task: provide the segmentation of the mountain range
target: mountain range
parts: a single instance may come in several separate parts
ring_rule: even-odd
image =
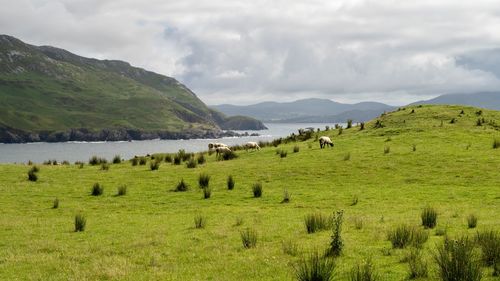
[[[49,46],[34,46],[8,35],[0,35],[0,142],[57,141],[129,140],[133,139],[218,137],[224,134],[223,129],[261,129],[266,128],[260,121],[243,116],[228,117],[222,113],[208,107],[188,88],[173,78],[132,66],[127,62],[115,60],[100,60],[79,56],[62,49]]]

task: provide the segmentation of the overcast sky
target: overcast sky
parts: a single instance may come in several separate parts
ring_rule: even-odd
[[[193,90],[207,104],[231,103],[236,104],[247,104],[270,100],[285,101],[311,97],[328,98],[339,102],[377,101],[398,105],[447,93],[487,91],[500,89],[500,4],[496,1],[444,1],[354,0],[350,1],[318,0],[301,1],[233,0],[227,1],[175,0],[151,0],[147,1],[125,0],[0,0],[0,33],[11,35],[31,44],[57,46],[83,56],[127,61],[134,65],[176,78]]]

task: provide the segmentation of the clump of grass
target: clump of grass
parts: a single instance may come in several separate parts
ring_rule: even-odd
[[[280,158],[284,158],[287,157],[287,151],[285,150],[281,150],[279,156],[280,154]]]
[[[57,198],[56,197],[53,201],[53,207],[51,208],[56,209],[59,207],[59,199]]]
[[[372,281],[379,280],[379,279],[374,270],[374,268],[373,264],[370,259],[368,259],[362,264],[356,264],[351,270],[349,276],[349,280],[352,281]]]
[[[206,159],[203,153],[200,153],[199,155],[198,153],[197,162],[200,166],[201,165],[205,163],[206,161]]]
[[[354,223],[355,229],[359,230],[363,228],[363,226],[364,222],[362,218],[358,217],[355,217],[353,221],[354,221]]]
[[[492,149],[495,149],[500,148],[500,140],[498,139],[494,139],[492,147],[494,148]]]
[[[453,124],[457,122],[456,118],[453,118],[450,120],[450,124]]]
[[[234,159],[236,159],[238,156],[235,152],[231,150],[232,151],[225,151],[219,155],[218,160],[221,161],[226,161]]]
[[[287,241],[282,241],[282,247],[283,253],[291,256],[295,256],[297,255],[299,251],[297,243],[291,240],[285,240]]]
[[[437,213],[435,209],[429,206],[426,206],[421,213],[421,217],[422,225],[426,228],[431,228],[431,229],[435,227],[437,223]]]
[[[467,218],[467,224],[469,229],[474,228],[478,225],[477,224],[478,219],[474,214],[470,214]]]
[[[208,187],[205,187],[202,189],[203,193],[203,198],[205,199],[209,199],[211,196],[211,188],[207,186]]]
[[[343,250],[344,245],[341,232],[342,230],[343,216],[343,212],[344,211],[340,210],[333,215],[333,221],[332,219],[333,225],[331,239],[330,246],[326,253],[327,256],[334,257],[340,256]]]
[[[132,166],[137,166],[139,162],[139,158],[135,157],[130,160]]]
[[[390,153],[390,147],[389,146],[385,146],[384,149],[384,154],[386,154]]]
[[[330,225],[330,222],[328,217],[320,213],[312,213],[307,215],[304,219],[305,224],[307,233],[314,233],[318,231],[328,229]]]
[[[339,126],[338,131],[338,135],[342,135],[343,131],[343,127]]]
[[[36,182],[38,179],[37,172],[40,170],[35,166],[33,166],[28,172],[28,180],[34,182]]]
[[[210,177],[209,175],[205,173],[201,173],[198,178],[199,187],[201,188],[205,188],[209,186]]]
[[[428,276],[428,267],[427,263],[423,258],[421,252],[422,251],[417,248],[412,248],[407,254],[405,258],[406,259],[408,263],[409,270],[408,279],[424,278]]]
[[[376,127],[376,129],[385,127],[385,124],[384,126],[381,120],[377,120],[374,126],[375,129]]]
[[[205,216],[201,215],[196,215],[194,218],[195,228],[200,229],[205,227],[207,220]]]
[[[172,163],[173,160],[171,155],[170,154],[166,154],[168,155],[165,155],[164,161],[168,163]]]
[[[417,148],[417,146],[418,145],[414,144],[412,146],[412,151],[415,152],[416,152]]]
[[[233,190],[235,185],[235,182],[233,177],[231,176],[233,175],[229,175],[227,179],[227,189],[229,190]]]
[[[476,241],[480,248],[482,253],[481,258],[485,265],[494,267],[494,276],[498,276],[500,273],[499,271],[500,267],[500,234],[498,231],[488,230],[490,231],[478,232],[477,234]]]
[[[119,187],[118,185],[117,192],[117,196],[122,196],[126,195],[127,191],[127,186],[125,185],[120,185]]]
[[[314,251],[310,256],[306,258],[302,258],[298,265],[294,266],[296,279],[299,281],[333,281],[334,272],[335,268],[335,264],[333,259],[325,257],[317,251]]]
[[[246,229],[240,232],[240,234],[244,248],[252,248],[256,246],[257,242],[258,236],[257,232],[253,229],[249,228],[246,228]]]
[[[75,228],[75,232],[82,232],[85,230],[86,224],[86,219],[83,215],[79,214],[78,214],[76,215],[75,216],[74,226]]]
[[[282,199],[281,203],[289,203],[291,201],[291,197],[287,189],[285,189],[283,195],[283,201]]]
[[[69,165],[70,164],[69,161],[65,160],[63,160],[62,165]]]
[[[263,190],[262,183],[258,182],[257,182],[252,185],[253,196],[256,198],[258,198],[262,196]]]
[[[108,163],[101,163],[101,165],[100,170],[104,171],[108,171],[110,166],[109,165]]]
[[[446,237],[442,245],[438,247],[437,253],[435,253],[434,258],[438,266],[438,269],[441,280],[446,281],[455,281],[459,280],[476,281],[481,280],[481,266],[475,255],[473,242],[467,237],[462,237],[456,240],[452,240]]]
[[[105,158],[101,158],[96,156],[92,156],[89,160],[89,164],[94,166],[97,165],[105,163],[107,163],[107,160]]]
[[[177,153],[175,156],[174,154],[173,163],[175,165],[180,165],[182,160],[182,159]]]
[[[119,164],[123,161],[122,160],[120,155],[115,155],[112,161],[113,164]]]
[[[139,165],[140,165],[142,166],[147,164],[147,158],[145,157],[140,157],[139,160]]]
[[[346,128],[348,129],[352,128],[353,119],[352,121],[352,119],[348,119],[347,122],[347,124]]]
[[[366,123],[362,122],[360,124],[360,131],[365,129],[365,124]]]
[[[189,168],[195,168],[197,167],[197,163],[195,159],[191,158],[190,158],[186,164],[186,167]]]
[[[183,179],[181,179],[181,180],[176,186],[175,191],[178,192],[183,192],[188,190],[189,188],[189,186],[185,183]]]
[[[354,195],[351,202],[350,206],[354,206],[358,204],[359,200],[358,196],[356,195]]]
[[[421,247],[427,240],[429,235],[426,231],[410,226],[406,224],[402,224],[389,231],[387,237],[390,242],[394,248],[404,248],[409,245],[412,244],[417,247]]]
[[[349,161],[351,158],[351,153],[349,152],[345,154],[343,160],[345,161]]]
[[[419,228],[413,228],[411,234],[411,243],[414,247],[419,248],[423,248],[424,243],[428,240],[429,236],[429,233],[426,231]]]
[[[160,160],[156,159],[155,160],[150,162],[150,170],[153,171],[158,170],[160,166],[161,162]]]
[[[297,145],[295,145],[293,149],[293,153],[298,153],[300,151],[300,147]]]
[[[98,183],[95,183],[92,187],[91,191],[91,195],[94,196],[99,196],[103,194],[104,188],[103,186]]]

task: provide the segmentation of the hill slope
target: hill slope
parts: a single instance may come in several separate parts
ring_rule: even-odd
[[[465,105],[479,107],[483,108],[496,110],[500,110],[500,92],[480,92],[482,93],[464,94],[450,94],[442,95],[432,99],[428,100],[420,101],[412,104],[438,104],[461,105]]]
[[[226,104],[211,106],[214,108],[230,116],[239,114],[253,117],[261,120],[277,122],[312,122],[340,122],[346,122],[346,116],[357,121],[366,121],[378,115],[383,112],[392,110],[394,107],[384,104],[375,102],[363,102],[355,104],[345,104],[336,102],[326,99],[320,99],[312,98],[283,103],[273,102],[266,102],[245,106],[238,106]],[[363,112],[371,112],[374,114],[363,114]]]
[[[500,111],[482,110],[464,106],[411,106],[386,114],[365,124],[365,130],[358,128],[323,131],[317,135],[329,135],[336,145],[332,148],[320,149],[314,135],[308,140],[277,144],[278,148],[289,152],[286,157],[280,157],[272,145],[255,152],[237,151],[238,158],[230,161],[216,161],[215,155],[205,155],[207,162],[192,169],[163,162],[157,171],[128,162],[110,165],[109,171],[102,171],[99,166],[79,165],[40,166],[38,182],[29,182],[26,175],[30,167],[23,165],[0,165],[0,203],[2,210],[0,221],[0,279],[101,280],[296,280],[294,270],[313,251],[323,251],[331,244],[331,229],[308,234],[304,222],[306,216],[319,213],[326,217],[338,210],[345,210],[341,236],[344,247],[341,256],[335,259],[335,280],[349,280],[350,271],[363,260],[370,258],[379,280],[396,281],[405,280],[409,277],[407,258],[409,249],[393,249],[386,234],[401,224],[407,224],[429,235],[419,251],[429,268],[429,276],[418,279],[428,281],[439,280],[434,254],[444,239],[438,231],[452,238],[467,235],[473,239],[478,233],[489,229],[500,231],[500,219],[498,212],[500,205],[499,186],[500,148],[492,149],[492,141],[499,138]],[[437,212],[437,228],[423,229],[419,215],[425,206],[432,206]],[[256,248],[244,249],[240,236],[247,228],[257,233]],[[203,191],[198,186],[198,178],[203,172],[210,176],[211,198],[203,199]],[[74,216],[81,213],[88,220],[85,232],[74,232]],[[97,181],[105,188],[102,196],[90,196],[90,189]],[[493,268],[482,265],[483,281],[499,280],[492,276]],[[262,198],[252,198],[252,184],[262,182]],[[182,178],[191,187],[185,192],[171,192]],[[467,228],[467,218],[471,213],[478,217],[477,228]],[[225,185],[229,174],[235,179],[234,189],[229,191]],[[203,217],[206,223],[203,228],[195,228],[194,218]],[[116,188],[127,185],[127,195],[116,196]],[[284,190],[290,195],[290,203],[282,203]],[[61,202],[56,210],[52,208],[55,197]],[[484,118],[486,122],[477,127],[477,118]]]
[[[221,128],[227,120],[225,116],[209,108],[191,91],[175,79],[134,67],[122,61],[89,59],[76,55],[64,50],[47,46],[38,47],[27,44],[11,36],[0,35],[0,142],[86,140],[109,140],[192,137],[221,136]],[[247,119],[253,124],[256,120]]]

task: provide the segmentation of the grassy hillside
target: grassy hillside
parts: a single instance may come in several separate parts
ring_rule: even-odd
[[[294,266],[300,263],[301,257],[317,249],[325,250],[330,242],[331,230],[307,234],[304,222],[304,216],[314,213],[329,215],[337,210],[344,210],[343,237],[345,246],[342,255],[336,259],[335,280],[347,280],[352,267],[370,257],[381,280],[405,280],[408,274],[408,264],[404,261],[409,249],[392,249],[386,233],[404,222],[417,227],[431,235],[421,251],[428,264],[429,276],[419,280],[438,280],[437,266],[432,257],[443,240],[440,231],[446,231],[450,237],[475,236],[477,232],[491,229],[500,231],[500,148],[494,150],[493,142],[500,139],[500,112],[460,106],[415,106],[393,112],[365,124],[365,130],[356,127],[319,133],[330,136],[335,144],[334,148],[320,149],[315,139],[281,144],[278,148],[288,152],[282,159],[272,146],[253,152],[237,151],[238,158],[228,161],[215,161],[215,155],[205,155],[208,162],[192,169],[163,162],[157,171],[151,171],[149,165],[114,164],[106,171],[97,166],[85,165],[82,169],[75,165],[41,166],[37,182],[27,181],[28,165],[0,165],[0,204],[2,211],[0,218],[0,280],[11,280],[294,280]],[[438,215],[436,228],[424,230],[421,226],[420,213],[425,206],[436,208]],[[249,249],[243,247],[239,234],[247,228],[254,229],[258,235],[257,247]],[[198,175],[203,172],[210,175],[211,198],[203,199],[202,190],[198,188]],[[85,232],[74,232],[74,216],[81,213],[88,219]],[[90,196],[90,189],[96,181],[104,186],[103,196]],[[182,178],[191,186],[187,192],[171,192]],[[257,182],[263,183],[262,198],[253,198],[252,185]],[[287,245],[298,245],[298,254],[292,255],[283,252],[282,241]],[[499,280],[492,276],[492,267],[482,266],[483,280]],[[199,215],[207,219],[205,228],[195,229],[194,218]],[[478,219],[477,228],[467,228],[467,217],[473,213]],[[226,190],[226,180],[229,174],[235,178],[235,190]],[[120,185],[127,185],[127,195],[115,196]],[[290,203],[281,203],[285,189],[291,196]],[[59,199],[59,208],[52,209],[54,197]],[[299,152],[292,152],[297,145]],[[481,117],[481,126],[476,125]]]
[[[61,141],[71,138],[71,130],[78,130],[85,136],[86,131],[97,132],[104,130],[136,130],[135,134],[128,132],[118,132],[117,139],[163,137],[159,132],[165,132],[165,136],[174,138],[176,133],[192,134],[198,137],[203,136],[206,132],[217,133],[220,129],[213,115],[217,113],[210,109],[189,89],[174,79],[135,67],[125,62],[108,60],[99,60],[81,57],[61,49],[45,46],[39,47],[26,44],[10,36],[0,35],[0,141],[16,141],[16,137],[9,137],[9,133],[31,141],[52,139],[45,136],[49,133],[65,132],[67,136],[59,137]],[[87,139],[98,138],[88,134]]]

